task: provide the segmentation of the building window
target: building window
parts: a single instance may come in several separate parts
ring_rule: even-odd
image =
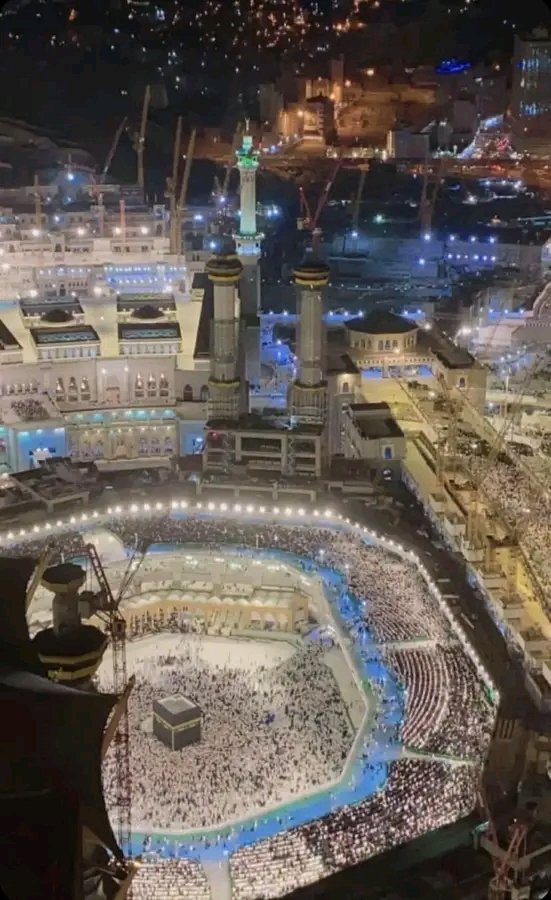
[[[201,388],[200,393],[200,401],[204,403],[208,401],[209,394],[207,385],[203,385]]]
[[[134,393],[136,398],[144,398],[144,384],[141,375],[137,375],[135,381]]]
[[[165,375],[161,374],[159,381],[159,393],[161,397],[169,397],[169,384],[167,379]]]
[[[151,373],[148,378],[147,389],[147,394],[148,398],[154,398],[157,393],[157,384],[155,376]]]
[[[189,402],[193,401],[193,390],[191,385],[187,384],[184,388],[183,393],[183,398],[184,402]]]
[[[350,389],[349,383],[347,382],[343,382],[342,387],[342,392],[345,393],[349,393]]]
[[[56,400],[61,401],[65,401],[65,392],[64,383],[62,378],[58,378],[57,380],[55,392],[56,396]]]
[[[379,340],[378,343],[378,348],[380,351],[384,349],[384,344],[382,340]]]
[[[458,386],[460,389],[464,389],[466,386],[466,378],[462,376],[462,377],[459,378],[458,382]]]
[[[68,397],[69,401],[74,402],[78,400],[78,392],[76,380],[73,376],[69,379],[68,390]]]
[[[394,459],[393,458],[393,450],[392,446],[385,446],[383,449],[383,459],[388,460]]]
[[[84,377],[81,379],[80,392],[82,400],[90,400],[90,390],[88,378]]]

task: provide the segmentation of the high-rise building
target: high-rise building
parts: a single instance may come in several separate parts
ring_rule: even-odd
[[[511,101],[511,117],[516,146],[520,151],[525,149],[531,152],[548,152],[551,145],[551,37],[546,29],[536,29],[527,37],[515,37],[513,65],[513,77]]]
[[[298,303],[298,317],[296,346],[297,366],[296,377],[290,388],[289,399],[289,409],[293,420],[298,423],[325,423],[327,412],[327,382],[325,377],[324,354],[323,288],[327,285],[330,271],[327,265],[322,261],[313,257],[306,257],[294,271],[294,280],[299,292]]]

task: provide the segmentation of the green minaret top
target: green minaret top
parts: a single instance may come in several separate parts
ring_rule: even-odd
[[[247,133],[243,137],[242,145],[236,152],[238,167],[249,168],[258,168],[260,152],[253,147],[253,139],[251,135]]]

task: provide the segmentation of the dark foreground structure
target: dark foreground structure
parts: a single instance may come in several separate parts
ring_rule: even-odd
[[[82,900],[103,890],[105,897],[113,896],[126,877],[124,860],[107,815],[101,777],[102,743],[106,723],[117,700],[116,696],[75,689],[49,680],[28,632],[25,613],[27,586],[35,566],[35,560],[0,558],[0,711],[3,738],[0,742],[0,770],[2,774],[0,797],[0,896],[15,900]]]

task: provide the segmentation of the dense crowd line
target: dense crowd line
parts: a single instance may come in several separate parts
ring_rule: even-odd
[[[387,661],[398,674],[406,692],[406,714],[402,732],[402,740],[409,746],[441,754],[451,754],[462,758],[483,759],[487,751],[493,724],[493,709],[484,698],[477,682],[472,676],[472,668],[459,648],[452,646],[445,647],[437,646],[430,649],[412,649],[391,652],[387,656]]]
[[[472,811],[478,774],[475,768],[468,766],[451,767],[437,762],[403,759],[392,766],[385,789],[363,803],[344,807],[324,818],[237,851],[229,858],[234,900],[269,900],[324,877],[458,819]]]
[[[200,863],[185,859],[154,860],[147,859],[144,864],[140,865],[132,882],[132,900],[211,900],[211,894],[208,880]]]
[[[474,457],[469,460],[469,465],[475,476],[482,484],[482,491],[488,498],[494,507],[498,508],[508,524],[518,536],[519,542],[539,577],[551,604],[551,556],[549,552],[551,545],[551,499],[542,492],[536,492],[527,475],[517,466],[511,463],[495,460],[490,468],[482,458]]]

